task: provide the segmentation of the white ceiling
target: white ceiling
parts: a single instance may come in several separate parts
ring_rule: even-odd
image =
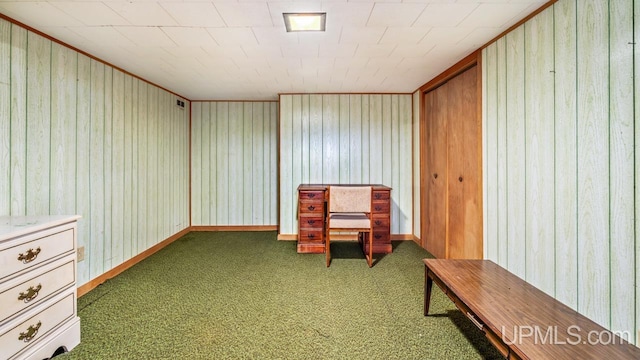
[[[46,34],[191,100],[275,100],[278,93],[410,93],[523,18],[545,4],[546,0],[350,0],[295,1],[262,0],[88,0],[10,1],[0,0],[0,12]],[[325,33],[286,33],[282,12],[307,12],[322,11],[328,13]]]

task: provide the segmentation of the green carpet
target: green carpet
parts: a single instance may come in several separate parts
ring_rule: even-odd
[[[373,268],[369,268],[356,242],[337,242],[332,245],[333,262],[330,268],[325,268],[324,254],[297,254],[295,241],[277,241],[275,232],[195,232],[187,235],[113,279],[98,287],[78,300],[82,343],[59,359],[469,359],[500,358],[499,353],[438,288],[434,286],[430,317],[423,317],[424,266],[421,259],[430,255],[411,241],[394,242],[394,253],[377,257]]]

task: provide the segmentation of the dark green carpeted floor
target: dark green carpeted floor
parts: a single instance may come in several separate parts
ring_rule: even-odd
[[[421,260],[429,254],[411,241],[395,242],[393,253],[383,257],[372,268],[368,268],[356,242],[332,243],[333,262],[330,268],[325,268],[324,255],[296,254],[296,242],[277,241],[275,232],[196,232],[189,234],[132,268],[80,298],[78,304],[83,342],[71,352],[63,355],[58,359],[467,359],[500,358],[498,354],[478,330],[463,316],[436,286],[432,298],[432,316],[423,317],[423,295],[424,267]]]

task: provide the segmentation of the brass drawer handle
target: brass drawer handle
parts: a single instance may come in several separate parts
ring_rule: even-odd
[[[41,327],[41,323],[40,321],[35,325],[30,325],[26,332],[21,332],[19,336],[18,340],[22,341],[27,342],[31,341],[37,334],[40,327]]]
[[[469,312],[466,313],[466,314],[469,319],[475,326],[479,328],[479,330],[483,331],[483,324],[478,321],[475,317],[474,315]]]
[[[315,206],[311,205],[309,207],[308,205],[308,210],[312,211],[315,210]]]
[[[379,220],[377,220],[374,222],[376,226],[377,224],[378,226],[382,224],[383,223]]]
[[[316,194],[314,193],[309,193],[306,195],[310,198],[315,198]]]
[[[22,261],[25,264],[30,262],[36,259],[41,250],[39,246],[36,250],[30,249],[25,253],[20,253],[18,257],[18,261]]]
[[[376,239],[381,239],[382,237],[383,236],[379,234],[375,234],[374,237]]]
[[[306,236],[311,239],[315,238],[315,235],[312,233],[310,233]]]
[[[315,222],[315,220],[309,220],[306,222],[310,225],[313,225]]]
[[[375,193],[374,197],[376,198],[374,199],[381,199],[382,195],[381,193]]]
[[[19,301],[23,301],[27,303],[34,299],[38,296],[39,291],[42,289],[42,286],[43,285],[39,284],[35,287],[29,287],[29,289],[25,292],[21,292],[18,298]]]
[[[379,206],[375,206],[374,209],[377,211],[381,211],[382,209],[383,208]]]

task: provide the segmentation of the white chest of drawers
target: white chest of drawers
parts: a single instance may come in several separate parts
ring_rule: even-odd
[[[76,265],[77,221],[81,216],[44,216],[0,217],[0,359],[42,359],[51,357],[59,348],[69,351],[80,343],[80,320],[77,315]]]

